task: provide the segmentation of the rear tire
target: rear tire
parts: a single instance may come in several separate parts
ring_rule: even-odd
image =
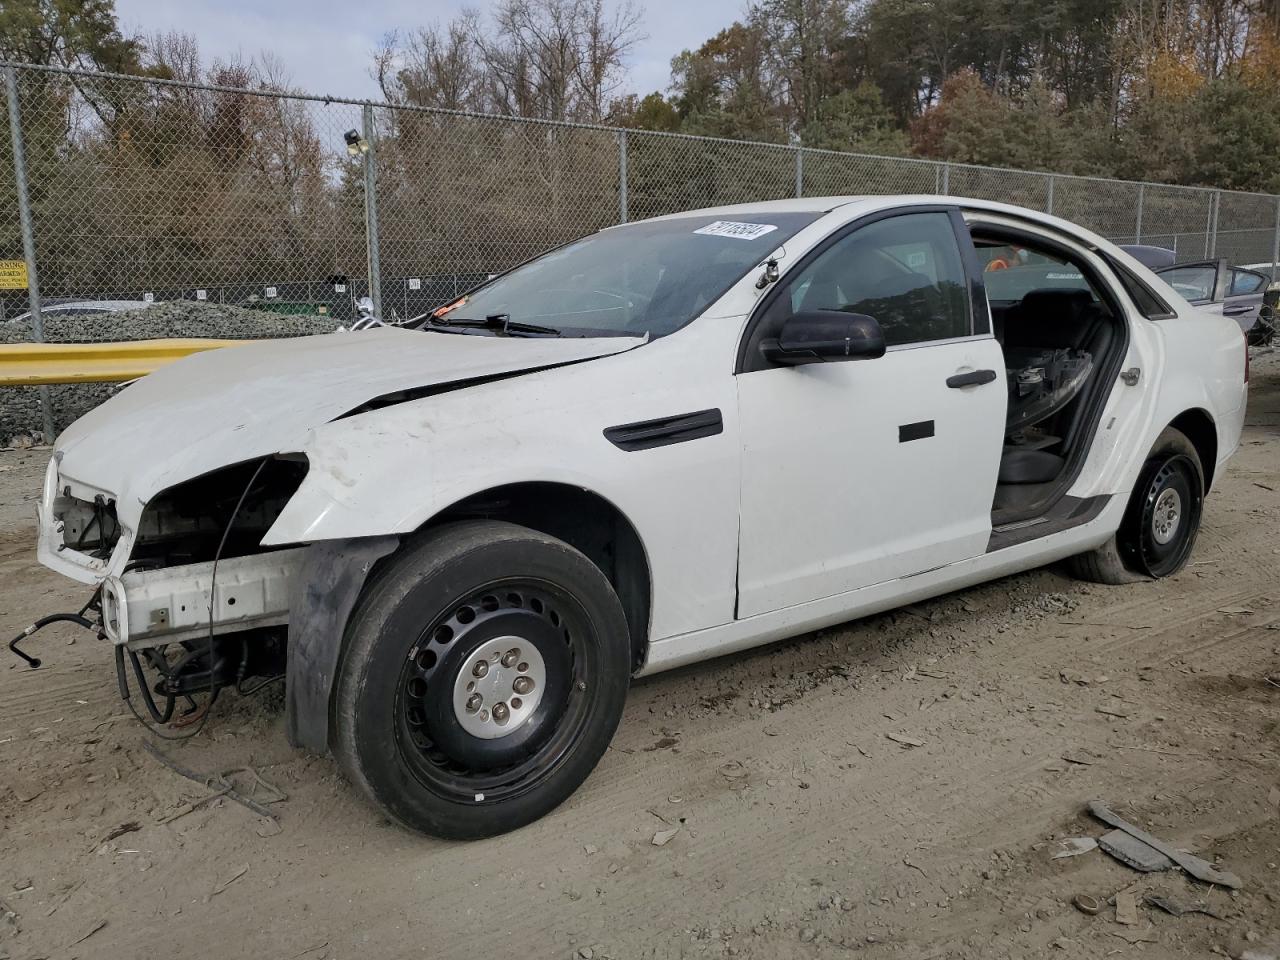
[[[629,680],[630,644],[625,618],[616,594],[600,570],[574,547],[541,533],[506,522],[476,521],[441,526],[402,550],[366,589],[351,620],[335,697],[334,753],[349,778],[392,819],[411,829],[447,839],[477,839],[513,830],[547,814],[577,789],[601,758],[620,720]]]
[[[1147,578],[1163,578],[1177,573],[1189,559],[1200,525],[1204,493],[1204,471],[1194,445],[1177,429],[1170,427],[1162,432],[1142,468],[1118,532],[1101,547],[1069,559],[1068,568],[1079,579],[1106,584],[1124,584]]]

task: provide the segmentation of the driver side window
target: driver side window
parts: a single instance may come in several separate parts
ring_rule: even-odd
[[[942,212],[897,215],[862,227],[835,242],[797,274],[774,307],[790,314],[819,310],[831,310],[870,315],[880,323],[888,346],[918,343],[967,336],[971,333],[967,282],[950,217]]]

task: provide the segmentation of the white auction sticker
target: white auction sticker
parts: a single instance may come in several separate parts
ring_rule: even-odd
[[[765,235],[777,229],[776,225],[726,221],[716,221],[693,231],[695,234],[726,237],[750,241]]]
[[[421,278],[408,278],[408,289],[413,290],[421,290]]]

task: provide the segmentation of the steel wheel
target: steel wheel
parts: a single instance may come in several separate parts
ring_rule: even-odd
[[[333,704],[333,750],[347,776],[389,817],[412,829],[449,839],[475,839],[513,830],[549,812],[576,790],[601,758],[621,717],[630,675],[631,641],[620,602],[601,569],[574,547],[550,536],[506,522],[475,519],[425,531],[396,553],[371,579],[351,619]]]
[[[411,648],[401,673],[396,705],[397,743],[407,764],[422,785],[444,796],[464,800],[501,800],[531,788],[553,771],[567,748],[579,735],[586,716],[584,693],[594,681],[583,646],[590,631],[579,604],[554,585],[512,578],[485,585],[424,629]]]
[[[1199,525],[1203,498],[1201,475],[1198,463],[1186,454],[1176,453],[1148,462],[1131,508],[1128,536],[1128,553],[1137,568],[1152,577],[1167,577],[1182,567],[1190,554]]]

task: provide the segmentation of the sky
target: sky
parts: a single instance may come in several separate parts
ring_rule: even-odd
[[[226,58],[238,53],[245,60],[269,49],[285,64],[294,85],[310,93],[357,98],[379,98],[377,86],[368,73],[372,55],[384,35],[394,29],[406,30],[435,21],[446,21],[464,5],[486,11],[486,0],[362,0],[358,3],[331,0],[115,0],[117,14],[122,30],[150,35],[156,32],[180,31],[196,35],[206,64],[217,57]],[[644,11],[642,30],[649,36],[634,48],[622,92],[647,93],[668,88],[670,59],[684,49],[697,46],[740,16],[746,0],[634,0]]]

